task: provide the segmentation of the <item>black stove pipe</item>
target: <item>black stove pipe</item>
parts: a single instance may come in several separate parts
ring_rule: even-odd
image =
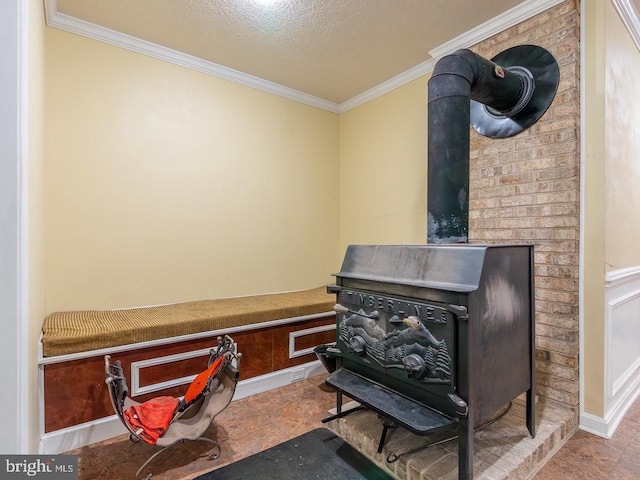
[[[489,112],[497,116],[511,116],[517,113],[526,105],[534,90],[533,79],[525,74],[508,70],[466,49],[462,49],[439,60],[428,83],[428,214],[427,237],[429,243],[468,242],[470,124],[470,99],[489,106]]]

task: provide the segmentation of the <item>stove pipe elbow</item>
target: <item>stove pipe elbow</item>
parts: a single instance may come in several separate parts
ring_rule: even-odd
[[[556,78],[550,100],[546,94],[547,88],[543,87],[539,93],[545,95],[544,101],[549,103],[543,107],[539,105],[540,101],[534,98],[536,91],[536,78],[527,67],[503,67],[466,49],[462,49],[439,60],[428,83],[428,204],[427,237],[429,243],[445,243],[468,242],[470,124],[472,100],[485,106],[481,114],[484,118],[480,122],[499,125],[500,131],[494,138],[513,135],[536,122],[548,107],[555,94],[557,86],[557,63],[551,58],[556,67]],[[528,56],[541,50],[549,57],[547,50],[532,46],[524,46]],[[504,130],[505,124],[508,128],[505,135]],[[488,135],[475,126],[483,134]]]

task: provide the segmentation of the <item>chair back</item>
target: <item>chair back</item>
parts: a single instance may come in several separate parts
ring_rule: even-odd
[[[110,355],[105,355],[104,359],[105,363],[105,383],[107,384],[110,400],[115,413],[117,414],[123,424],[132,435],[139,439],[138,433],[131,428],[125,420],[124,415],[124,411],[132,405],[138,405],[139,403],[132,401],[128,396],[128,387],[126,378],[124,374],[120,360],[116,360],[112,365]]]

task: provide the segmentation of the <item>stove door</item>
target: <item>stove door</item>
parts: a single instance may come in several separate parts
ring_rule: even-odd
[[[337,292],[337,345],[341,352],[343,367],[373,380],[419,401],[425,401],[431,394],[443,397],[455,391],[456,325],[456,315],[451,307],[435,302],[428,302],[345,288]]]

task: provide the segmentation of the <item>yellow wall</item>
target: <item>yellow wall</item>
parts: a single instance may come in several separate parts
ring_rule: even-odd
[[[603,61],[604,63],[605,4],[610,2],[588,2],[583,5],[584,39],[584,99],[584,141],[582,198],[584,202],[582,231],[583,239],[583,303],[582,307],[583,325],[582,332],[583,386],[584,411],[600,417],[604,415],[604,282],[605,278],[604,261],[605,257],[604,242],[605,189],[603,180],[605,171],[604,78]]]
[[[637,214],[640,203],[640,166],[638,159],[640,152],[640,80],[630,72],[640,71],[640,53],[611,2],[586,2],[585,7],[585,34],[586,42],[584,50],[585,78],[585,94],[583,99],[585,107],[585,143],[583,196],[584,200],[584,242],[583,275],[584,303],[582,307],[584,323],[583,334],[584,411],[600,417],[604,416],[606,388],[605,383],[605,277],[607,272],[640,265],[640,249],[636,246],[640,234],[640,222]]]
[[[638,213],[640,202],[640,79],[636,73],[640,71],[640,52],[611,2],[607,2],[606,29],[606,76],[605,91],[606,111],[605,115],[606,175],[606,210],[605,214],[606,248],[605,264],[608,271],[640,265],[640,249],[637,244],[640,237],[640,218]]]
[[[37,348],[41,330],[42,321],[45,315],[44,278],[44,157],[44,97],[45,79],[44,75],[45,47],[44,39],[45,21],[41,0],[30,0],[28,5],[29,17],[28,57],[29,81],[27,86],[29,102],[28,153],[28,234],[29,322],[28,334],[30,347],[28,357],[29,367],[28,388],[29,434],[29,452],[37,452],[39,437],[39,400],[38,385]]]
[[[46,151],[46,312],[73,309],[103,309],[312,288],[332,281],[329,274],[339,267],[338,235],[339,179],[339,119],[337,115],[250,88],[52,28],[47,28]]]
[[[349,243],[388,244],[426,243],[426,234],[427,98],[427,77],[423,77],[341,115],[340,125],[340,251],[342,256]]]

